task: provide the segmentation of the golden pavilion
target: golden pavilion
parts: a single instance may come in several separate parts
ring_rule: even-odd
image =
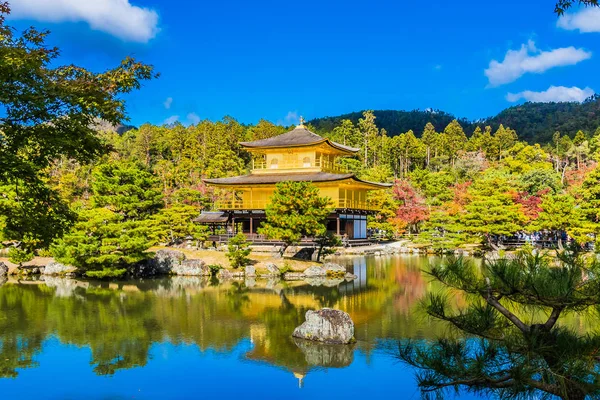
[[[265,209],[277,183],[285,181],[296,181],[311,182],[320,189],[321,195],[331,198],[335,206],[335,212],[330,215],[327,226],[328,230],[349,239],[363,239],[367,238],[366,219],[368,214],[374,212],[367,203],[367,193],[372,190],[379,190],[389,187],[389,184],[369,182],[358,179],[354,174],[350,173],[337,162],[342,157],[351,156],[357,153],[359,149],[343,145],[322,137],[306,129],[301,118],[300,125],[291,131],[271,138],[249,142],[240,142],[241,146],[252,155],[252,168],[249,174],[241,176],[203,180],[210,186],[227,189],[230,193],[229,200],[217,204],[219,214],[205,213],[198,218],[198,222],[228,223],[232,226],[241,226],[244,233],[254,235],[258,226],[265,220]]]

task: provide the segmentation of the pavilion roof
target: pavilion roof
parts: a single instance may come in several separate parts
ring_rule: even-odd
[[[301,182],[330,182],[341,181],[350,179],[354,181],[378,188],[383,188],[390,187],[392,184],[365,181],[358,179],[353,173],[343,174],[338,174],[323,172],[301,172],[303,173],[273,174],[251,174],[240,176],[224,178],[208,179],[203,179],[207,184],[229,186],[259,185],[260,184],[275,184],[286,181]]]
[[[215,212],[203,211],[200,215],[193,220],[193,222],[202,223],[224,223],[228,221],[229,217],[228,215],[222,212]]]
[[[306,129],[304,125],[301,124],[293,130],[283,134],[269,138],[250,142],[241,142],[240,144],[244,147],[249,149],[256,148],[277,148],[294,147],[315,145],[323,143],[327,143],[331,146],[339,150],[350,153],[357,153],[360,149],[347,146],[331,141],[316,134]]]

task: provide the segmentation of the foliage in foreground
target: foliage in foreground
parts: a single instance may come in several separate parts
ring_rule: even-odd
[[[33,28],[20,32],[5,24],[10,8],[7,2],[0,2],[0,106],[2,113],[0,120],[0,185],[10,186],[10,192],[0,196],[0,236],[18,242],[24,251],[30,252],[38,248],[47,248],[52,240],[63,235],[74,217],[65,203],[47,183],[48,170],[58,158],[64,157],[84,163],[90,162],[107,151],[107,147],[97,134],[95,127],[99,120],[117,126],[125,117],[125,104],[121,95],[141,87],[141,82],[154,77],[153,68],[128,57],[116,68],[100,73],[95,73],[74,65],[59,66],[55,63],[59,55],[59,50],[46,44],[47,31],[39,31]]]
[[[600,347],[600,336],[596,333],[582,333],[558,324],[559,319],[570,313],[593,312],[600,303],[600,265],[596,259],[590,260],[567,250],[554,258],[525,251],[514,257],[485,262],[480,271],[473,263],[461,258],[451,258],[431,268],[430,275],[446,287],[443,292],[429,294],[423,304],[429,316],[446,322],[463,334],[456,338],[444,338],[432,343],[409,343],[400,345],[400,359],[422,370],[418,375],[418,383],[425,398],[442,398],[452,390],[459,391],[463,389],[481,394],[507,398],[550,395],[572,400],[600,396],[600,366],[597,354]],[[453,308],[450,299],[455,298],[459,292],[471,300],[466,308]]]

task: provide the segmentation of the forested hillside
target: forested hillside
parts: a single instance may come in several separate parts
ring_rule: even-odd
[[[500,124],[511,127],[518,132],[521,139],[533,143],[547,143],[551,141],[554,131],[572,137],[580,130],[591,136],[600,125],[600,96],[596,95],[582,103],[534,103],[530,102],[505,109],[496,116],[488,119],[485,123],[495,128]]]
[[[431,123],[437,131],[442,131],[450,122],[458,118],[448,113],[437,110],[418,110],[408,111],[386,110],[377,110],[373,112],[377,120],[378,127],[385,130],[389,136],[394,136],[411,130],[419,136],[427,123]],[[334,128],[340,125],[343,120],[350,120],[356,125],[363,116],[363,111],[332,117],[324,117],[311,120],[309,123],[314,128],[316,133],[323,134],[333,131]],[[472,132],[476,125],[465,119],[458,119],[464,129],[468,132]]]
[[[431,110],[424,111],[420,110],[407,111],[381,110],[374,111],[378,126],[386,131],[389,136],[394,136],[412,130],[419,138],[423,130],[423,126],[429,122],[439,131],[443,130],[452,120],[457,119],[469,136],[479,125],[482,129],[489,124],[495,131],[500,124],[510,127],[518,132],[520,139],[526,141],[531,144],[536,143],[546,144],[551,142],[553,135],[557,131],[572,138],[580,130],[591,136],[600,125],[600,96],[596,95],[582,103],[529,103],[510,107],[502,111],[496,116],[477,121],[470,121],[465,118],[459,118],[443,111]],[[325,117],[311,120],[310,124],[320,133],[330,132],[345,119],[351,120],[355,125],[362,116],[362,111],[334,117]]]

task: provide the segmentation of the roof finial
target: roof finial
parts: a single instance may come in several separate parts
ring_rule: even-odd
[[[305,121],[303,117],[304,116],[300,116],[299,121],[299,126],[298,124],[297,128],[303,128],[305,127],[304,124]]]

